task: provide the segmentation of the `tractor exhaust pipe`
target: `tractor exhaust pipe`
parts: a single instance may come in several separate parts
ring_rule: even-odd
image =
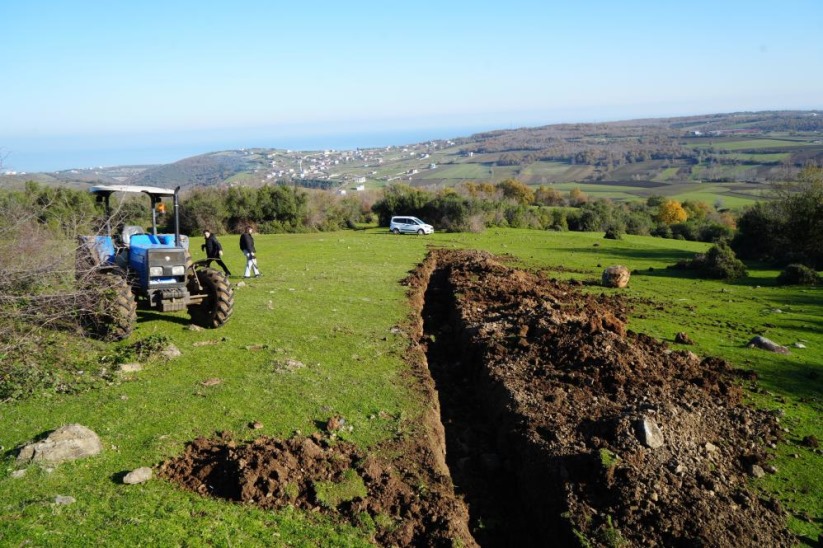
[[[178,194],[180,189],[180,185],[175,188],[173,199],[174,218],[175,240],[175,247],[182,247],[180,238],[179,207],[179,201]]]

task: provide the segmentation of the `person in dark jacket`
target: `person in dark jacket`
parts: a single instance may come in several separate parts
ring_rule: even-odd
[[[222,260],[223,252],[222,247],[215,235],[210,232],[210,230],[204,230],[203,234],[205,239],[205,243],[201,245],[201,249],[206,251],[207,258],[214,259],[217,264],[221,266],[227,276],[232,276],[228,268]]]
[[[246,257],[247,261],[244,276],[245,278],[249,278],[253,269],[256,278],[260,276],[260,274],[256,259],[256,252],[254,244],[254,240],[252,234],[253,230],[251,226],[248,226],[240,238],[240,248]]]

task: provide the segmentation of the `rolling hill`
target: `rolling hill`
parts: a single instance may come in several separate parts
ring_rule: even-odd
[[[46,184],[85,185],[91,183],[124,183],[188,188],[216,185],[244,184],[254,186],[275,183],[334,190],[377,188],[396,182],[439,189],[466,182],[498,182],[512,177],[530,185],[553,185],[560,191],[579,185],[591,194],[618,199],[642,198],[651,194],[703,197],[723,195],[732,203],[744,203],[759,198],[770,183],[788,179],[807,162],[823,163],[823,117],[811,111],[776,111],[635,120],[603,123],[561,124],[486,132],[460,138],[356,150],[294,151],[261,148],[219,151],[156,166],[129,166],[0,177],[1,185],[18,185],[29,179]]]

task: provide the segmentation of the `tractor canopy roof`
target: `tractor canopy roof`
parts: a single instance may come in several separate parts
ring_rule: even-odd
[[[116,192],[140,192],[148,194],[152,196],[174,196],[176,191],[175,189],[169,189],[157,187],[147,186],[121,185],[97,185],[89,188],[90,193],[100,195],[110,195]]]

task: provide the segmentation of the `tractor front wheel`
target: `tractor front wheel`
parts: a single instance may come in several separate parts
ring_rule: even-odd
[[[205,298],[197,304],[192,304],[188,308],[192,323],[207,328],[218,328],[227,322],[233,311],[234,297],[230,284],[223,274],[212,268],[202,268],[195,271],[196,279],[192,278],[189,283],[188,290],[192,296],[205,294]]]
[[[107,341],[118,341],[127,338],[133,332],[136,322],[136,302],[130,286],[124,276],[112,273],[94,274],[87,277],[85,285],[89,304],[82,313],[83,323],[93,336]]]

